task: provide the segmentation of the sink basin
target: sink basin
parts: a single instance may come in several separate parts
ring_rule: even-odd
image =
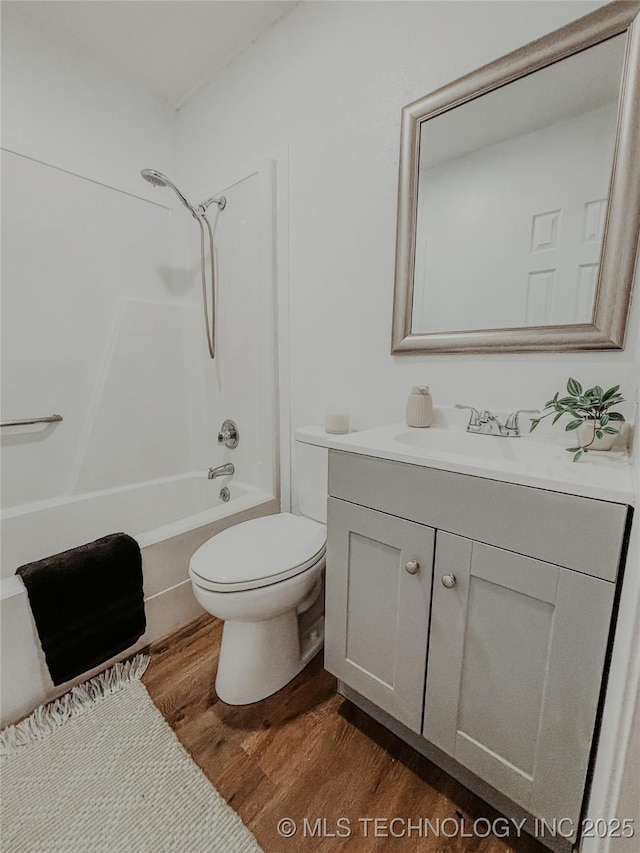
[[[413,429],[397,433],[394,440],[419,452],[430,454],[435,452],[508,462],[535,463],[556,461],[562,463],[571,461],[571,457],[564,449],[564,445],[529,439],[525,437],[515,438],[507,438],[498,436],[473,434],[462,430],[429,428],[431,429]]]
[[[575,441],[575,434],[558,431],[545,435],[537,432],[532,436],[526,433],[517,438],[468,433],[459,421],[460,415],[454,412],[448,421],[440,410],[440,423],[426,429],[408,428],[403,422],[342,435],[330,435],[318,427],[299,428],[296,432],[297,440],[323,447],[416,465],[559,492],[628,504],[634,504],[634,490],[628,455],[624,452],[590,452],[575,463],[565,448]]]

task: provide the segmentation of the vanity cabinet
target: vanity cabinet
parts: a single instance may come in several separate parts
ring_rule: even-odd
[[[547,820],[569,818],[577,831],[588,770],[605,665],[628,508],[622,505],[344,452],[330,450],[329,477],[325,664],[351,699],[361,697],[383,712],[379,719],[403,725],[393,729],[435,761],[444,756],[443,766],[471,787],[470,778],[488,786],[476,791],[505,811],[505,801],[518,806],[513,813]]]
[[[328,499],[328,529],[330,533],[328,560],[335,569],[327,586],[327,610],[331,615],[331,641],[326,645],[325,666],[339,678],[415,732],[421,732],[426,658],[424,652],[427,648],[435,537],[435,531],[428,527],[356,505]]]
[[[613,603],[614,585],[596,578],[438,530],[423,731],[426,739],[535,816],[577,816],[587,770]],[[455,585],[448,588],[441,583],[455,577]]]

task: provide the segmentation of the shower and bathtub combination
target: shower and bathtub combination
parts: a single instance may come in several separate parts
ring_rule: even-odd
[[[199,253],[191,234],[163,203],[133,197],[5,152],[12,162],[5,185],[6,221],[16,229],[69,219],[69,231],[84,228],[86,240],[75,249],[78,269],[70,267],[67,248],[60,239],[41,245],[40,253],[25,257],[18,244],[6,246],[4,298],[5,341],[3,418],[34,422],[48,410],[61,412],[61,419],[44,423],[17,423],[2,430],[4,474],[2,524],[2,724],[11,722],[70,686],[52,687],[22,581],[14,573],[18,567],[120,530],[137,539],[142,549],[147,630],[134,649],[161,637],[201,615],[188,573],[190,556],[212,536],[237,523],[279,511],[276,399],[273,245],[262,238],[275,206],[264,206],[271,177],[253,169],[227,185],[223,194],[194,205],[163,173],[147,169],[141,174],[156,187],[169,186],[200,225]],[[242,440],[235,449],[216,439],[228,414],[241,426]],[[32,310],[35,287],[40,287],[48,324],[33,323]],[[54,301],[44,272],[66,282]],[[108,281],[101,281],[100,257],[115,259]],[[48,192],[48,210],[35,202],[38,183]],[[89,222],[82,212],[90,207],[97,212]],[[207,477],[209,468],[219,469],[222,476]],[[75,203],[71,211],[65,205],[65,194]],[[204,312],[206,347],[200,331]],[[222,215],[206,215],[212,205]],[[76,311],[79,319],[63,328]]]

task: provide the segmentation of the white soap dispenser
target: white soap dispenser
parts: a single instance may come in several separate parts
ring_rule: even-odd
[[[408,399],[406,411],[406,422],[409,427],[419,427],[421,428],[430,427],[433,421],[433,403],[428,386],[413,386],[412,391]]]

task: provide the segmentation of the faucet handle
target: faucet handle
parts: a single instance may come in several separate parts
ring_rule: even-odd
[[[455,404],[455,408],[468,410],[471,412],[469,422],[469,426],[479,426],[480,422],[480,414],[478,410],[474,407],[460,404]]]
[[[218,444],[223,444],[228,448],[233,449],[237,447],[239,442],[239,432],[235,423],[231,420],[227,419],[223,423],[217,437]]]
[[[540,411],[536,409],[537,410],[517,410],[513,412],[509,415],[505,424],[505,429],[515,430],[519,430],[519,414],[540,414]]]

